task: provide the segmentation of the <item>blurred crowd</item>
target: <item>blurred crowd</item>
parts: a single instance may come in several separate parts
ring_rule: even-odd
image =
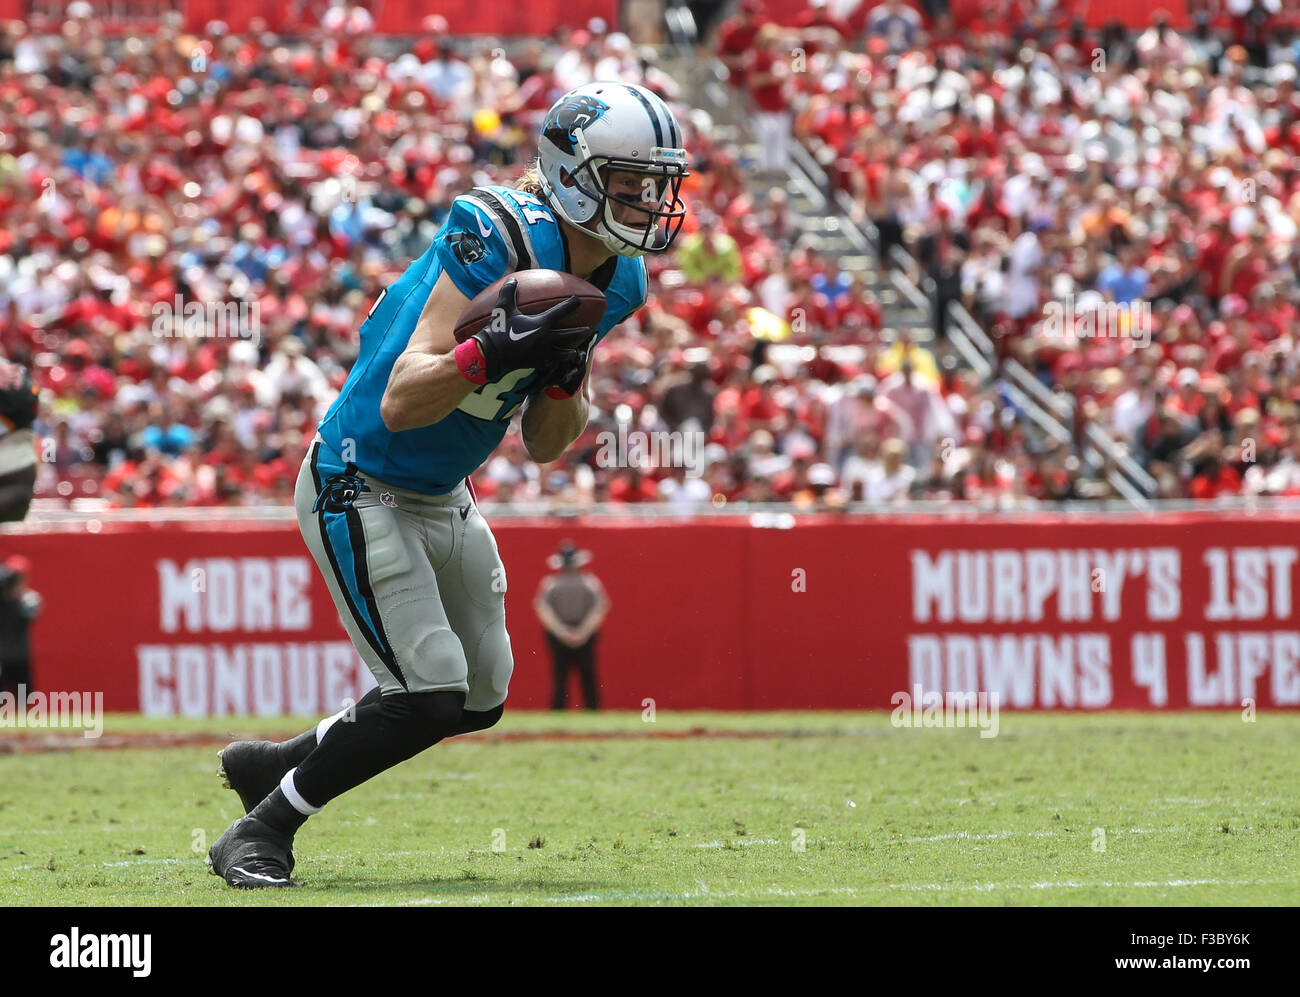
[[[359,7],[296,40],[211,26],[200,39],[173,23],[147,38],[105,39],[88,16],[7,25],[0,42],[0,354],[30,366],[43,397],[39,494],[128,506],[288,504],[302,453],[358,350],[358,329],[376,295],[427,247],[456,194],[478,183],[508,183],[530,162],[539,117],[564,90],[599,77],[645,83],[674,105],[691,155],[688,223],[671,253],[650,259],[649,306],[600,344],[592,377],[592,420],[584,437],[555,465],[532,464],[514,434],[472,479],[479,498],[497,501],[712,503],[783,500],[802,507],[960,498],[1010,506],[1109,494],[1066,446],[1031,438],[1011,399],[959,366],[942,340],[933,352],[888,329],[871,290],[804,239],[782,193],[750,185],[753,167],[779,172],[782,148],[757,165],[713,139],[709,115],[687,105],[654,54],[600,23],[501,49],[488,40],[451,37],[435,15],[417,41],[372,38]],[[1159,31],[1095,38],[1060,24],[1027,36],[1014,19],[959,33],[898,3],[868,5],[851,25],[815,5],[797,28],[774,28],[750,0],[715,40],[736,85],[757,90],[755,106],[820,155],[863,213],[988,326],[1004,356],[1016,356],[1122,442],[1161,482],[1161,494],[1300,493],[1294,306],[1296,302],[1298,197],[1295,53],[1280,27],[1248,50],[1211,25],[1190,39]],[[1139,349],[1134,338],[1077,342],[1042,333],[1042,304],[1067,294],[1153,302],[1151,346]],[[629,431],[700,434],[699,460],[673,469],[607,458],[609,440]],[[197,322],[205,337],[185,335],[187,306],[242,303],[229,323]],[[793,73],[780,56],[796,33],[808,70]]]
[[[751,3],[723,30],[721,53],[741,51],[734,34],[753,31],[759,55],[738,54],[741,69],[810,38],[821,42],[807,57],[807,72],[785,72],[780,95],[793,112],[792,128],[879,232],[883,267],[895,263],[891,246],[905,247],[935,304],[935,331],[943,342],[947,303],[959,300],[989,333],[999,358],[1014,358],[1074,403],[1076,435],[1090,423],[1101,427],[1154,478],[1159,498],[1300,494],[1300,358],[1295,327],[1300,290],[1300,101],[1296,86],[1300,37],[1276,0],[1197,4],[1194,30],[1178,35],[1158,13],[1145,31],[1091,30],[1070,17],[1070,4],[1004,4],[961,32],[942,13],[925,29],[917,13],[898,1],[874,5],[856,25],[842,23],[815,6],[801,29],[775,29]]]

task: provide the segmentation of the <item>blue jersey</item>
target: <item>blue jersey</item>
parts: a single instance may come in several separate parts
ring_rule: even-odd
[[[529,395],[541,390],[538,373],[530,367],[510,371],[470,393],[453,412],[435,424],[395,433],[386,428],[379,407],[396,359],[405,350],[434,285],[444,271],[470,300],[506,274],[536,268],[570,272],[569,249],[554,214],[540,198],[502,186],[477,187],[455,199],[450,214],[427,251],[377,298],[360,330],[360,352],[348,379],[318,428],[325,443],[338,456],[379,480],[426,494],[447,494],[486,460],[505,435],[511,418]],[[614,256],[587,279],[606,295],[606,311],[596,330],[596,342],[645,303],[646,277],[642,259]]]

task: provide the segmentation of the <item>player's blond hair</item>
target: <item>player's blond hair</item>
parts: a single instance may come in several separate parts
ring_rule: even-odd
[[[534,160],[514,183],[514,188],[524,193],[532,194],[541,197],[543,191],[538,160]]]

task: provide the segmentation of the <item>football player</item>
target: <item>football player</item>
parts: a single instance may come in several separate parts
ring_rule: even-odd
[[[222,773],[247,810],[208,851],[211,869],[233,887],[291,886],[293,836],[304,822],[334,798],[447,737],[493,726],[501,717],[514,662],[505,623],[504,571],[492,533],[476,506],[466,479],[498,446],[518,409],[527,452],[539,464],[556,460],[581,433],[589,417],[585,386],[594,344],[643,305],[647,293],[643,254],[670,247],[686,213],[678,192],[688,167],[681,132],[667,104],[643,86],[597,81],[568,92],[549,110],[542,124],[536,163],[514,187],[479,186],[458,197],[430,248],[378,297],[361,329],[361,352],[304,461],[295,494],[299,525],[353,642],[379,683],[359,703],[285,743],[238,742],[221,751]],[[607,308],[595,330],[564,327],[577,297],[531,317],[515,309],[515,282],[507,280],[497,302],[498,319],[458,346],[452,332],[472,298],[504,276],[530,267],[563,271],[587,280],[605,293]]]

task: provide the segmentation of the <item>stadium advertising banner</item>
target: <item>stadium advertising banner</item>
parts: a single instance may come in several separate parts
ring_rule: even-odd
[[[47,691],[103,690],[106,710],[136,710],[149,715],[268,715],[333,713],[375,684],[337,620],[336,610],[297,531],[244,524],[236,530],[107,526],[100,534],[55,534],[10,544],[35,555],[30,586],[43,597],[44,610],[31,629],[34,686]]]
[[[543,708],[550,696],[550,660],[531,604],[550,556],[566,537],[588,551],[613,604],[596,655],[605,705],[639,710],[652,698],[659,709],[890,709],[899,693],[988,692],[1006,709],[1300,708],[1300,634],[1294,609],[1300,558],[1300,518],[1191,514],[1158,516],[851,519],[785,516],[758,527],[743,518],[602,523],[499,520],[494,526],[508,574],[507,608],[516,666],[509,702],[519,708]],[[47,691],[103,690],[106,709],[161,715],[322,714],[340,709],[374,684],[339,622],[322,580],[293,525],[214,524],[159,527],[105,524],[96,532],[5,533],[0,548],[32,559],[31,586],[44,597],[45,611],[33,626],[33,682]]]

